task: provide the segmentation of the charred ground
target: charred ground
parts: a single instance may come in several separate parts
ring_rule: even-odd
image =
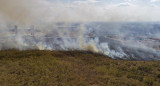
[[[3,86],[15,85],[18,86],[159,86],[160,84],[160,61],[136,61],[116,60],[110,59],[110,58],[101,54],[91,53],[93,52],[75,51],[48,51],[30,50],[26,51],[10,50],[3,50],[5,51],[0,51],[0,85]]]

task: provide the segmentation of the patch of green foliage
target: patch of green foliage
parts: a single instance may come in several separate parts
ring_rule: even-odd
[[[48,51],[30,50],[26,51],[10,50],[6,50],[4,51],[0,51],[0,86],[160,86],[160,61],[133,61],[119,60],[115,60],[111,59],[106,56],[99,54],[89,52],[79,51]]]

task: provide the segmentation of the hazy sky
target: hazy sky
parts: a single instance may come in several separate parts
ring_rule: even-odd
[[[6,21],[10,20],[14,21],[27,23],[39,21],[53,22],[57,21],[76,22],[87,21],[85,22],[96,21],[111,21],[109,22],[116,21],[143,21],[160,21],[160,15],[159,17],[160,11],[160,0],[0,0],[0,17],[6,20]]]
[[[160,0],[48,0],[51,1],[58,1],[66,3],[70,3],[68,2],[73,3],[89,3],[87,4],[91,3],[100,4],[105,4],[103,5],[107,4],[105,5],[110,4],[115,4],[128,3],[133,4],[146,5],[154,5],[152,4],[156,5],[160,5]]]

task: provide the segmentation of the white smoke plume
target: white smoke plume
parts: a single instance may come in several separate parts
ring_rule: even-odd
[[[159,7],[133,5],[124,3],[113,5],[105,5],[101,6],[94,3],[80,3],[74,2],[66,4],[67,3],[49,1],[45,0],[0,0],[0,50],[9,49],[13,49],[26,50],[30,49],[51,50],[87,50],[102,53],[107,55],[113,58],[124,59],[147,60],[160,60],[160,41],[159,37],[160,37],[159,33],[160,23],[156,23],[160,20],[159,14],[160,14]],[[98,2],[98,0],[94,0],[94,2]],[[138,30],[134,28],[140,29]],[[150,33],[150,31],[154,31]]]

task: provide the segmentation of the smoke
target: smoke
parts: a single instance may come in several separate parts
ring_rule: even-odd
[[[118,22],[122,22],[131,21],[129,22],[136,21],[159,21],[160,19],[159,15],[158,14],[160,13],[159,10],[160,7],[158,5],[157,7],[149,6],[130,5],[124,3],[113,5],[108,4],[106,5],[102,5],[90,4],[76,3],[76,1],[72,3],[68,3],[68,4],[60,2],[53,2],[45,0],[1,0],[0,3],[0,11],[1,15],[5,21],[14,23],[19,24],[29,24],[45,22],[45,23],[52,22],[88,22],[99,21]]]
[[[141,6],[135,5],[130,6],[122,4],[110,5],[111,4],[105,5],[98,5],[94,3],[89,4],[87,3],[79,3],[75,2],[66,4],[67,3],[49,1],[45,0],[0,0],[0,50],[9,49],[13,49],[26,50],[30,49],[49,50],[84,50],[102,53],[116,59],[123,59],[146,60],[160,60],[160,38],[159,40],[160,34],[160,23],[155,22],[160,20],[159,13],[160,15],[159,9],[160,7],[145,6]]]

